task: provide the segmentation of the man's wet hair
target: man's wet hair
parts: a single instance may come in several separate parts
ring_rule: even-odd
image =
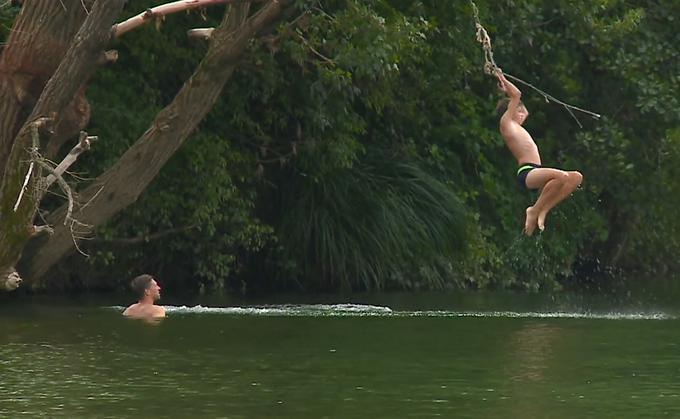
[[[136,277],[132,280],[130,285],[132,290],[137,294],[139,298],[143,297],[146,290],[150,287],[152,282],[155,279],[151,275],[143,274]]]
[[[506,97],[498,101],[496,108],[496,114],[498,118],[502,117],[505,113],[506,112],[510,102],[510,98]],[[524,106],[524,105],[520,100],[519,106]]]

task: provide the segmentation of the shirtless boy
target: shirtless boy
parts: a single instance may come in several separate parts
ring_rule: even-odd
[[[522,126],[530,113],[521,101],[521,91],[507,79],[499,69],[496,74],[500,88],[508,97],[500,100],[496,110],[500,117],[500,132],[510,150],[517,161],[519,166],[517,177],[521,186],[531,190],[539,190],[540,194],[534,205],[527,208],[524,230],[525,234],[530,236],[537,226],[543,232],[547,214],[560,202],[568,197],[581,184],[583,177],[579,171],[565,171],[558,169],[541,166],[541,160],[537,146],[528,131]]]
[[[143,274],[138,276],[131,281],[131,288],[139,295],[139,301],[129,306],[122,315],[134,318],[149,319],[161,318],[165,317],[165,308],[154,304],[160,299],[160,287],[152,276],[147,274]]]

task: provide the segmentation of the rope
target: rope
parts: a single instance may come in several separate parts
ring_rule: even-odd
[[[490,38],[486,30],[481,23],[479,17],[479,11],[476,5],[473,1],[470,1],[473,11],[473,16],[475,21],[476,35],[477,41],[481,43],[484,51],[485,64],[484,65],[484,72],[488,75],[493,75],[501,69],[496,64],[493,57],[493,52]]]
[[[502,71],[495,62],[490,38],[487,31],[481,23],[479,16],[479,11],[474,1],[469,0],[473,11],[473,17],[475,21],[476,35],[476,39],[482,46],[484,53],[484,58],[485,62],[483,68],[485,74],[493,76]],[[578,111],[586,114],[598,120],[602,115],[571,105],[566,103],[541,90],[533,85],[518,78],[510,74],[503,72],[503,75],[513,80],[533,89],[543,96],[547,103],[553,102],[562,105],[576,121],[580,128],[584,128],[572,110]]]

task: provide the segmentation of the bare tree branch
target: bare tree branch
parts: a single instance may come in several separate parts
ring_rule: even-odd
[[[40,226],[33,226],[33,230],[31,236],[34,236],[42,233],[46,233],[50,235],[53,234],[54,231],[52,227],[48,225],[44,225]]]
[[[125,21],[113,26],[113,33],[114,37],[119,37],[132,30],[152,20],[161,18],[170,14],[215,5],[235,3],[243,0],[181,0],[161,5],[148,9],[144,12],[130,18]],[[258,3],[266,0],[254,0]]]
[[[92,142],[96,141],[99,138],[95,136],[88,136],[87,132],[81,131],[79,141],[72,149],[66,157],[62,161],[62,162],[53,169],[51,174],[46,177],[44,184],[45,189],[49,188],[57,178],[62,176],[66,171],[77,159],[83,152],[89,150]]]
[[[197,29],[188,30],[187,35],[190,39],[209,39],[212,35],[212,34],[215,29],[213,28],[195,28]]]
[[[31,159],[28,170],[23,182],[19,195],[15,204],[12,211],[16,212],[22,200],[23,196],[28,188],[29,181],[31,180],[35,163],[33,160],[33,156],[38,153],[39,139],[38,124],[42,122],[41,120],[38,120],[28,126],[28,130],[30,134],[32,141],[32,146],[30,151]]]
[[[43,160],[37,160],[36,163],[46,170],[51,173],[50,177],[54,178],[53,183],[55,179],[59,185],[66,196],[68,200],[67,212],[65,218],[64,225],[67,225],[68,221],[72,219],[72,215],[74,203],[72,191],[71,191],[70,187],[60,174],[56,173],[54,169],[48,164]]]
[[[33,185],[35,162],[39,156],[38,148],[40,143],[39,131],[46,128],[49,132],[53,119],[51,118],[39,118],[24,126],[17,137],[17,141],[20,147],[25,147],[30,141],[31,145],[28,149],[30,157],[29,167],[25,176],[16,201],[13,208],[13,212],[17,212],[21,205],[25,193],[29,188],[29,184]],[[37,207],[38,198],[32,201],[32,207]],[[23,153],[23,150],[17,149],[16,153]]]

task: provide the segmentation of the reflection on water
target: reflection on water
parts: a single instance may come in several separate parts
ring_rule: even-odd
[[[154,325],[122,318],[121,307],[77,305],[30,304],[0,307],[0,417],[109,417],[350,418],[452,417],[457,418],[601,418],[680,417],[680,363],[676,330],[680,324],[673,313],[637,310],[534,306],[517,305],[517,310],[461,304],[428,306],[364,301],[357,303],[289,304],[228,307],[171,305],[167,319]]]
[[[510,340],[510,349],[512,357],[509,370],[510,378],[521,383],[542,381],[546,378],[544,373],[548,366],[547,362],[559,336],[560,328],[555,325],[531,322],[524,325],[518,330],[512,333]]]
[[[508,356],[505,372],[508,378],[507,385],[509,398],[513,401],[507,406],[508,410],[506,416],[522,418],[537,418],[548,417],[551,413],[545,402],[545,387],[550,385],[552,378],[551,362],[555,357],[555,349],[560,343],[561,328],[556,324],[540,322],[527,322],[511,333],[508,340]]]

